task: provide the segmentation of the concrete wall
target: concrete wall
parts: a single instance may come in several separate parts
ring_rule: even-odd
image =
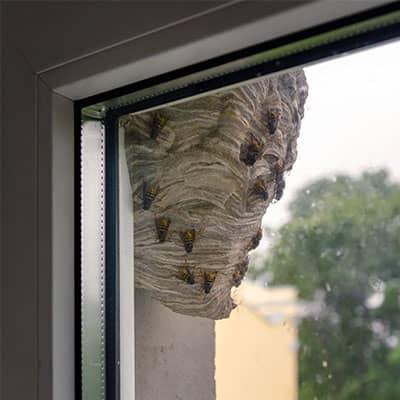
[[[1,201],[1,279],[2,287],[0,291],[1,301],[1,322],[2,344],[1,353],[2,375],[2,399],[38,398],[31,395],[37,392],[37,383],[39,379],[39,371],[37,367],[38,353],[38,266],[37,161],[37,125],[35,111],[37,82],[27,63],[15,49],[8,45],[3,50],[3,56],[7,63],[3,63],[2,102],[2,115],[7,117],[2,120]],[[21,376],[25,379],[21,385]]]
[[[144,290],[136,290],[135,302],[136,318],[135,326],[136,332],[136,399],[141,400],[211,400],[215,398],[214,364],[215,345],[214,340],[214,322],[207,319],[185,316],[174,313],[149,297]]]
[[[138,400],[187,400],[215,400],[214,363],[215,356],[214,321],[184,316],[174,313],[149,297],[144,290],[134,289],[132,283],[134,279],[134,267],[133,250],[134,236],[132,220],[133,214],[132,195],[125,155],[124,130],[120,129],[119,146],[119,172],[120,252],[120,304],[121,320],[120,324],[121,342],[121,400],[132,400],[134,391]],[[132,365],[136,359],[136,368]]]

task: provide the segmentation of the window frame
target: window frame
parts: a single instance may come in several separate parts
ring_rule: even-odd
[[[131,84],[74,102],[75,136],[75,265],[75,353],[76,363],[75,367],[76,395],[77,400],[81,399],[81,328],[80,324],[81,312],[80,308],[81,296],[81,274],[80,253],[81,249],[80,206],[81,189],[79,185],[80,181],[80,130],[82,113],[94,105],[101,105],[98,119],[102,120],[105,126],[106,176],[106,204],[105,208],[106,256],[106,380],[106,400],[118,400],[120,379],[119,364],[119,304],[118,292],[119,288],[118,223],[118,118],[125,114],[149,109],[219,89],[263,76],[312,63],[393,40],[400,36],[399,25],[382,26],[375,29],[342,38],[334,42],[306,48],[297,52],[236,71],[232,71],[206,79],[201,79],[183,87],[126,105],[118,104],[114,106],[115,99],[149,88],[215,68],[228,65],[238,60],[289,44],[374,18],[399,9],[399,4],[392,4],[347,17],[253,46]]]

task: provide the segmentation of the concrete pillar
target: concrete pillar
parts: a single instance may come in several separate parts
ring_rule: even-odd
[[[137,289],[135,293],[136,379],[136,399],[145,400],[215,400],[215,383],[214,379],[215,367],[214,359],[215,355],[215,342],[214,321],[202,318],[184,316],[171,311],[149,297],[144,290]]]

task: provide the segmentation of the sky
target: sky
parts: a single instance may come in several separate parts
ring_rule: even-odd
[[[298,141],[298,156],[292,171],[286,178],[286,187],[283,198],[277,203],[270,205],[263,219],[263,227],[268,228],[276,228],[287,221],[289,216],[287,210],[288,205],[300,188],[321,176],[333,176],[339,173],[349,174],[355,176],[366,170],[372,171],[381,168],[387,168],[393,180],[400,180],[400,40],[311,66],[304,68],[309,87],[309,93]]]

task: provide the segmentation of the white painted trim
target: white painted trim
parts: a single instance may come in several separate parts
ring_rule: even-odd
[[[52,307],[52,339],[51,343],[52,363],[52,378],[52,400],[69,400],[74,398],[75,388],[75,312],[74,308],[75,302],[75,273],[74,240],[75,236],[74,225],[75,218],[74,213],[74,122],[73,105],[71,101],[57,95],[53,93],[51,105],[52,109],[51,140],[52,156],[51,167],[51,249],[47,250],[51,252],[52,288],[43,288],[43,290],[51,290]],[[44,113],[51,110],[42,109],[38,111]]]

